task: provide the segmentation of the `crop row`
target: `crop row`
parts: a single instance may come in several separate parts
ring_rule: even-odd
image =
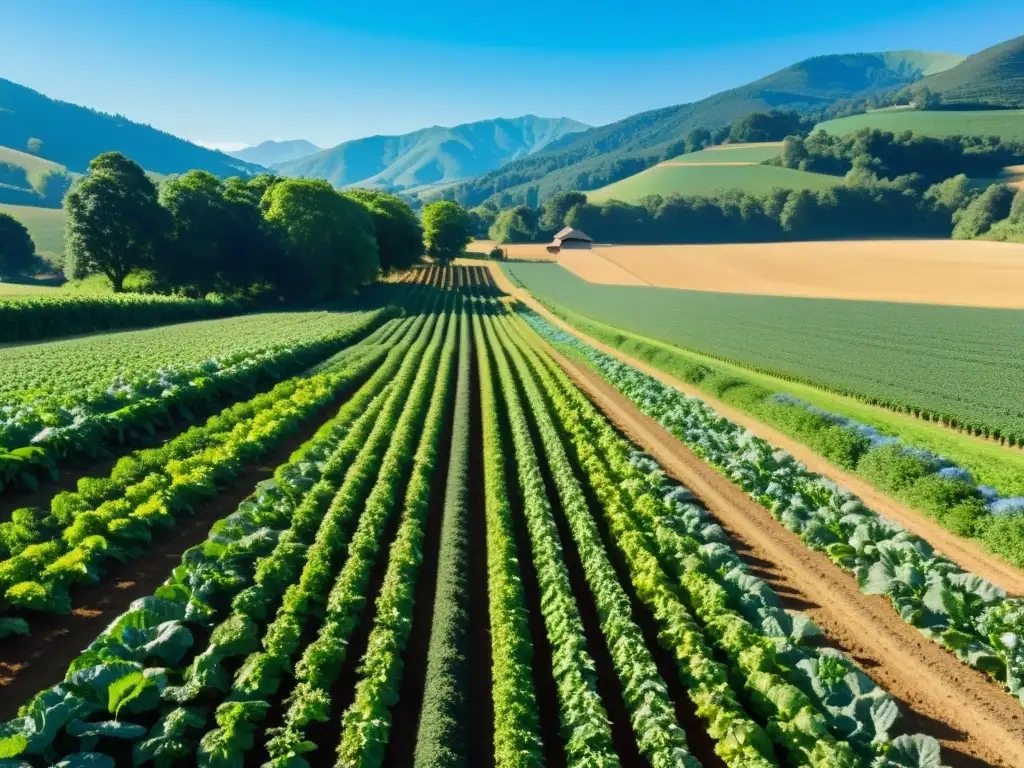
[[[613,649],[612,660],[624,697],[640,752],[652,766],[695,766],[699,764],[689,751],[685,733],[679,725],[666,686],[646,645],[641,631],[632,619],[629,599],[604,548],[599,531],[540,389],[519,350],[506,336],[501,343],[509,357],[526,394],[563,511],[581,560],[587,583],[594,598],[600,618],[601,631],[609,648]],[[552,520],[552,536],[555,528]]]
[[[1024,416],[1016,406],[1022,395],[1024,329],[1018,310],[688,291],[644,286],[590,285],[557,264],[503,264],[506,274],[514,274],[535,296],[612,327],[776,377],[799,382],[881,406],[940,422],[970,432],[1024,444]]]
[[[9,615],[34,611],[65,612],[71,609],[70,588],[81,581],[98,581],[103,564],[111,559],[123,560],[144,553],[157,529],[174,527],[175,517],[190,511],[196,503],[214,494],[253,461],[266,453],[339,394],[358,385],[384,359],[384,350],[373,345],[367,351],[354,348],[330,370],[307,379],[292,379],[257,397],[233,406],[157,448],[138,451],[119,460],[107,478],[81,478],[75,492],[61,492],[52,499],[48,510],[29,509],[15,510],[10,521],[0,524],[0,545],[5,558],[0,564],[0,586],[8,619],[3,621],[4,634],[28,631],[26,619]]]
[[[331,334],[295,344],[278,344],[183,366],[168,365],[133,377],[119,377],[106,385],[61,396],[43,395],[22,403],[5,406],[0,421],[0,489],[13,484],[36,488],[40,474],[56,475],[58,467],[65,459],[80,455],[99,456],[112,444],[131,444],[177,422],[194,420],[196,413],[209,412],[219,404],[250,396],[270,383],[296,374],[351,344],[397,311],[392,307],[363,313],[353,313]]]
[[[962,569],[941,555],[926,541],[876,514],[855,497],[828,479],[811,472],[792,457],[723,418],[698,399],[687,396],[556,329],[534,313],[524,312],[525,319],[543,336],[585,360],[624,395],[767,508],[782,525],[800,536],[806,545],[829,556],[840,568],[854,575],[863,593],[886,595],[900,617],[955,654],[961,661],[991,675],[1024,704],[1024,601],[1006,596],[1005,591]]]
[[[468,604],[469,581],[468,546],[469,484],[472,420],[471,366],[472,362],[470,316],[465,307],[460,315],[458,364],[450,455],[447,470],[443,516],[441,524],[436,585],[425,678],[425,687],[415,750],[415,765],[419,768],[441,768],[449,765],[466,764],[468,751],[469,685],[469,623],[471,619]]]
[[[317,548],[337,549],[335,537],[318,535],[350,478],[369,476],[360,483],[368,490],[376,475],[365,466],[368,445],[382,453],[408,403],[408,387],[416,376],[420,393],[429,392],[430,376],[416,374],[428,337],[438,341],[433,315],[407,319],[390,337],[392,344],[382,364],[335,417],[230,516],[213,527],[208,542],[185,553],[182,564],[152,597],[138,601],[71,665],[65,682],[42,693],[22,709],[21,718],[8,723],[0,740],[3,755],[50,760],[78,748],[100,761],[98,765],[115,765],[108,755],[124,753],[124,762],[168,764],[175,760],[204,765],[234,764],[235,758],[252,748],[252,737],[267,703],[229,696],[267,684],[282,671],[272,663],[291,637],[280,618],[289,615],[299,588],[323,583]],[[112,694],[132,682],[146,694],[126,705]],[[115,719],[88,726],[97,738],[81,736],[83,722],[105,711]],[[208,723],[210,705],[222,702]],[[405,433],[416,434],[415,423],[406,425]],[[205,648],[193,647],[205,636]],[[283,632],[270,632],[276,622]],[[325,590],[313,596],[322,601]]]
[[[388,306],[392,298],[404,305],[412,286],[379,286],[361,303],[337,309],[263,313],[194,322],[136,331],[126,331],[62,340],[0,348],[0,366],[5,371],[0,383],[0,408],[14,407],[29,403],[45,396],[54,407],[73,407],[87,392],[89,399],[100,397],[110,389],[124,390],[123,383],[146,382],[167,369],[237,360],[271,349],[300,346],[332,337],[366,312]]]
[[[771,588],[753,576],[731,548],[719,528],[686,490],[672,484],[655,463],[633,449],[551,361],[532,353],[536,373],[544,382],[553,406],[601,504],[612,537],[628,565],[639,597],[648,604],[660,626],[662,642],[678,656],[680,674],[716,742],[719,755],[729,765],[751,765],[758,759],[774,764],[769,749],[738,703],[745,697],[756,717],[767,721],[767,735],[789,753],[792,765],[855,765],[858,761],[850,747],[877,766],[901,766],[912,750],[939,753],[935,740],[919,735],[891,736],[899,712],[894,701],[840,653],[803,644],[803,638],[817,631],[805,617],[788,614]],[[746,690],[739,696],[721,696],[723,679],[744,679]],[[716,672],[710,645],[730,663],[732,675]],[[688,658],[685,648],[697,654]]]
[[[242,314],[246,308],[239,302],[225,298],[194,299],[172,296],[130,294],[108,296],[66,295],[52,297],[35,296],[10,300],[0,300],[0,342],[19,342],[123,328],[138,328]]]

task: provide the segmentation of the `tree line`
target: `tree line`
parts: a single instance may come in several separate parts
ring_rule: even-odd
[[[931,137],[904,131],[899,134],[868,128],[864,128],[844,136],[836,136],[823,131],[815,131],[808,136],[790,135],[785,138],[781,155],[765,164],[832,175],[844,175],[856,169],[862,169],[883,178],[909,177],[907,182],[919,188],[961,174],[976,177],[996,177],[1004,167],[1024,161],[1024,143],[1005,140],[997,136],[965,136]]]
[[[862,172],[842,185],[823,191],[777,189],[765,194],[752,194],[737,189],[714,196],[651,195],[636,205],[613,200],[602,204],[590,204],[582,192],[560,193],[540,207],[518,206],[502,211],[484,205],[470,211],[476,233],[504,243],[545,241],[565,225],[580,229],[598,241],[625,243],[692,243],[759,242],[876,237],[944,237],[1024,240],[1024,191],[1016,193],[1003,184],[993,185],[983,192],[974,188],[963,174],[920,189],[902,179],[886,180]]]
[[[115,293],[127,290],[198,297],[214,294],[249,299],[315,302],[345,295],[386,273],[410,267],[427,254],[437,261],[449,261],[462,253],[472,237],[470,214],[453,202],[439,201],[425,207],[421,220],[404,200],[379,190],[355,189],[339,192],[324,180],[286,179],[269,174],[221,179],[206,171],[194,170],[156,185],[138,164],[115,151],[97,156],[63,200],[66,214],[63,272],[72,280],[100,274],[108,279]],[[0,278],[36,274],[42,266],[26,227],[9,215],[0,214]]]
[[[127,289],[195,296],[213,293],[243,297],[317,301],[345,295],[376,279],[379,273],[410,266],[424,254],[422,226],[410,207],[395,196],[369,190],[337,191],[325,180],[283,179],[266,173],[249,179],[234,177],[223,180],[206,171],[193,170],[156,186],[137,163],[114,151],[96,157],[65,198],[66,223],[64,272],[71,279],[100,274],[107,277],[116,293]]]

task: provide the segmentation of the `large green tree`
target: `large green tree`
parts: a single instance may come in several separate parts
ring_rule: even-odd
[[[202,296],[220,286],[223,281],[222,252],[230,235],[225,226],[227,215],[223,182],[211,173],[199,170],[193,170],[166,182],[160,188],[159,201],[172,217],[168,248],[164,250],[157,266],[159,271],[169,283],[191,295]]]
[[[489,230],[490,238],[500,243],[520,243],[531,242],[537,239],[537,230],[538,218],[536,210],[524,205],[500,212]]]
[[[425,206],[422,219],[425,234],[427,253],[430,257],[442,263],[448,263],[462,254],[472,239],[472,221],[468,213],[463,207],[452,201],[438,201]]]
[[[420,261],[424,254],[423,228],[411,207],[397,196],[377,190],[353,189],[342,194],[364,206],[373,218],[379,250],[380,267],[383,272],[405,269]]]
[[[587,199],[585,194],[581,192],[563,192],[556,195],[543,204],[538,226],[543,234],[555,234],[565,226],[565,217],[574,206],[587,203]]]
[[[34,244],[27,230],[23,224],[8,214],[0,212],[0,279],[6,279],[27,274],[36,266],[37,262]]]
[[[288,179],[272,185],[262,197],[261,207],[267,220],[280,234],[288,265],[281,287],[294,298],[317,301],[343,296],[374,280],[380,268],[379,255],[373,219],[362,205],[343,196],[324,180]]]
[[[116,293],[123,290],[125,278],[134,270],[151,266],[157,251],[168,230],[167,212],[159,205],[156,188],[141,167],[118,152],[100,154],[90,163],[87,175],[75,184],[63,201],[66,213],[65,238],[65,272],[69,277],[78,278],[93,274],[102,274],[108,277]]]
[[[954,224],[953,237],[959,239],[967,239],[979,237],[987,233],[993,225],[1009,216],[1014,197],[1014,193],[1006,184],[992,184],[968,205],[954,214],[953,219]]]

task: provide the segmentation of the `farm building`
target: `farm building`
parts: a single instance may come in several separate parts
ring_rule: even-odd
[[[590,249],[593,241],[590,237],[583,232],[569,227],[567,227],[556,234],[551,244],[547,246],[547,251],[551,253],[557,253],[562,249]]]

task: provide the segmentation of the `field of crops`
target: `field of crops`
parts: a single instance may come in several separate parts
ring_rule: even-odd
[[[1019,754],[1014,730],[1003,743],[956,732],[957,709],[919,711],[930,683],[908,704],[906,689],[893,696],[879,682],[903,663],[876,653],[862,669],[834,638],[799,611],[799,588],[779,583],[692,493],[614,426],[542,339],[568,350],[573,345],[532,316],[511,311],[482,266],[415,269],[387,295],[387,305],[340,319],[333,336],[308,318],[289,332],[328,335],[337,346],[266,393],[239,397],[205,424],[123,458],[108,472],[52,496],[49,510],[19,509],[0,529],[0,718],[0,759],[10,766],[418,766],[560,766],[941,768],[945,760]],[[639,392],[628,371],[593,358],[613,383],[649,409],[746,490],[750,484],[788,528],[821,522],[809,546],[828,548],[839,530],[846,549],[828,551],[840,568],[869,572],[870,588],[895,600],[896,584],[922,568],[929,635],[1015,693],[1024,667],[1010,643],[981,651],[978,629],[1018,638],[1017,600],[988,611],[997,589],[944,566],[921,542],[898,537],[853,498],[801,474],[793,461],[727,430],[721,420],[655,390]],[[957,645],[969,626],[934,606],[963,598],[974,636]],[[1020,707],[990,682],[981,680],[999,706]],[[136,347],[137,372],[163,364]],[[937,667],[971,670],[944,651]]]
[[[326,359],[398,311],[386,306],[365,311],[269,313],[183,324],[153,329],[0,349],[0,366],[6,372],[0,381],[0,495],[10,486],[34,490],[38,483],[75,458],[108,456],[111,448],[145,442],[159,431],[176,430],[245,396],[249,396]],[[58,301],[49,308],[60,316],[67,308]],[[45,311],[46,303],[36,306],[36,314]]]
[[[898,134],[908,130],[920,135],[941,137],[959,135],[999,136],[1006,141],[1024,141],[1024,110],[936,111],[900,110],[879,110],[820,123],[816,128],[839,135],[844,135],[866,127]]]
[[[1012,310],[730,294],[645,287],[592,285],[554,264],[504,264],[503,269],[532,293],[580,314],[652,338],[744,366],[902,410],[925,414],[964,428],[1024,443],[1024,415],[1019,406],[1024,393],[1024,311]]]
[[[688,163],[680,164],[661,164],[599,189],[586,193],[589,202],[598,203],[614,200],[638,204],[647,195],[696,195],[713,196],[728,190],[742,190],[751,194],[766,194],[776,188],[791,189],[827,190],[842,183],[842,178],[828,175],[773,166]],[[708,154],[723,155],[720,162],[728,161],[727,152],[712,152]]]

